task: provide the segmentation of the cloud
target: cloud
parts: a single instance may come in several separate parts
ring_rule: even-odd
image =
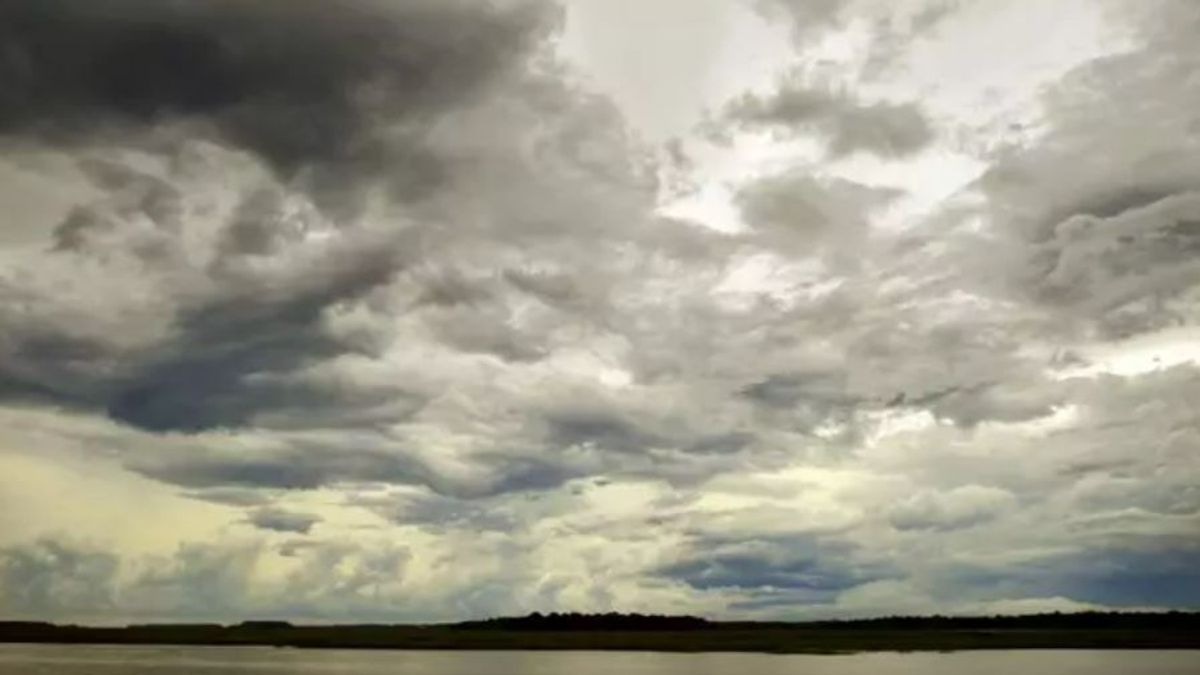
[[[391,277],[400,257],[395,234],[365,225],[340,228],[335,242],[321,242],[336,226],[312,212],[310,201],[297,195],[275,201],[273,216],[282,219],[272,251],[244,252],[224,246],[225,229],[242,207],[240,195],[212,195],[211,183],[220,173],[242,171],[247,181],[273,181],[254,163],[236,153],[201,144],[182,151],[197,163],[189,167],[158,166],[165,176],[109,160],[93,165],[111,191],[106,201],[75,213],[59,228],[57,247],[9,271],[0,282],[7,324],[13,326],[0,349],[6,390],[108,409],[113,417],[154,430],[244,423],[270,395],[247,397],[239,395],[242,374],[290,368],[312,356],[348,349],[322,325],[330,307],[361,296]],[[246,199],[259,199],[256,188],[250,188]],[[179,220],[194,209],[206,214]]]
[[[288,555],[259,541],[233,541],[217,544],[185,543],[168,555],[125,560],[93,546],[48,539],[0,552],[0,595],[7,611],[26,619],[69,619],[83,621],[122,619],[132,622],[179,620],[235,622],[250,616],[304,617],[310,620],[344,620],[405,616],[379,607],[372,600],[382,593],[393,595],[402,577],[408,554],[404,548],[386,547],[369,551],[348,544],[327,544],[288,549]],[[284,578],[264,579],[259,566],[279,563],[280,559],[293,561]]]
[[[790,243],[800,252],[828,247],[836,251],[856,246],[869,234],[871,213],[884,207],[900,195],[898,190],[872,187],[841,179],[822,179],[802,169],[794,169],[754,180],[741,187],[735,197],[743,218],[751,228],[761,231],[776,248],[782,248]]]
[[[0,604],[9,612],[24,616],[69,615],[74,612],[111,610],[116,606],[116,600],[112,591],[112,583],[118,569],[119,559],[109,553],[84,550],[53,540],[42,540],[24,547],[6,548],[0,552]]]
[[[1013,289],[1037,302],[1063,309],[1063,314],[1082,327],[1094,327],[1107,339],[1119,339],[1187,322],[1187,294],[1196,287],[1200,274],[1187,254],[1196,247],[1196,194],[1185,188],[1173,194],[1160,191],[1153,195],[1124,193],[1133,202],[1087,202],[1072,204],[1069,214],[1038,227],[1039,233],[1013,233],[1007,278]]]
[[[393,448],[355,447],[364,439],[350,436],[336,443],[328,439],[299,436],[261,437],[255,441],[230,442],[230,437],[218,434],[168,447],[146,451],[131,449],[126,452],[126,467],[149,477],[192,489],[257,488],[288,490],[314,489],[332,483],[380,481],[402,483],[437,479],[430,476],[415,459]],[[371,437],[367,442],[373,445],[378,441]]]
[[[856,44],[858,53],[853,64],[859,76],[870,78],[897,74],[898,67],[915,43],[935,30],[945,19],[970,6],[953,0],[917,0],[899,3],[882,0],[757,0],[756,7],[766,19],[786,23],[793,41],[801,55],[809,48],[818,45],[832,34],[837,34],[844,39],[854,29],[866,32],[863,44]]]
[[[847,0],[760,0],[758,4],[759,10],[767,14],[782,13],[794,23],[797,37],[805,36],[839,24],[844,12],[852,3]]]
[[[34,522],[2,540],[4,604],[31,616],[414,618],[424,620],[559,609],[686,612],[755,617],[1173,604],[1163,588],[1188,581],[1197,515],[1195,324],[1200,318],[1195,96],[1189,3],[1129,12],[1130,45],[1044,85],[1037,128],[956,149],[915,104],[792,74],[772,93],[745,96],[730,107],[731,123],[823,137],[827,152],[804,163],[777,162],[729,187],[746,227],[728,233],[656,214],[656,168],[611,103],[589,93],[548,54],[554,10],[530,3],[119,2],[109,10],[61,0],[39,5],[0,2],[8,43],[0,71],[25,83],[0,95],[0,130],[10,163],[63,193],[34,234],[0,250],[0,447],[31,475],[46,465],[95,466],[205,516],[207,536],[134,542],[121,552],[78,544],[97,534],[63,516],[61,538]],[[982,174],[924,214],[910,210],[914,175],[940,171],[941,153],[976,151]],[[797,4],[815,30],[860,23],[878,38],[875,10],[856,20],[863,3]],[[161,59],[130,85],[111,75],[152,54]],[[0,481],[2,512],[22,513],[22,494]],[[93,80],[76,73],[85,57],[97,63]],[[320,128],[294,123],[312,113]]]
[[[1126,337],[1186,320],[1188,300],[1177,302],[1200,278],[1184,258],[1193,245],[1194,193],[1200,174],[1194,151],[1200,136],[1189,112],[1200,97],[1200,89],[1180,74],[1195,66],[1195,56],[1184,45],[1186,30],[1200,20],[1192,7],[1168,2],[1153,12],[1130,11],[1128,18],[1136,32],[1137,48],[1079,66],[1045,94],[1046,125],[1035,142],[1000,151],[978,183],[994,223],[990,271],[1014,292],[1061,309],[1070,327],[1099,331],[1108,339]]]
[[[933,422],[885,433],[842,458],[788,452],[772,467],[751,470],[743,453],[718,476],[674,484],[651,478],[575,479],[560,487],[447,498],[420,487],[371,489],[346,504],[376,515],[384,529],[356,531],[354,548],[336,542],[343,533],[326,524],[278,551],[292,562],[265,577],[217,574],[226,565],[244,565],[242,556],[273,561],[269,548],[253,553],[208,545],[176,560],[157,562],[141,596],[121,585],[121,607],[136,613],[236,618],[255,611],[307,617],[437,617],[552,608],[666,607],[736,616],[853,616],[909,607],[922,612],[980,612],[1008,601],[1023,606],[1145,607],[1165,602],[1156,585],[1179,573],[1194,531],[1197,508],[1190,449],[1198,428],[1189,393],[1195,390],[1196,368],[1182,367],[1151,375],[1071,380],[1076,411],[1055,421],[1040,420],[1048,435],[1009,422],[969,427]],[[403,563],[424,590],[396,584],[389,574],[369,572],[398,537],[411,547]],[[188,612],[194,588],[217,590],[224,599]],[[347,561],[337,583],[309,579],[338,560]],[[1161,581],[1136,581],[1142,570],[1162,570]],[[379,608],[378,597],[397,597],[392,615]],[[396,596],[364,592],[378,583]],[[1169,480],[1158,471],[1160,464],[1176,467]],[[122,555],[122,565],[143,564]],[[611,597],[592,595],[604,587]],[[889,592],[879,584],[899,583]]]
[[[247,520],[257,528],[279,532],[290,532],[300,534],[308,534],[314,526],[323,520],[319,515],[296,512],[270,507],[263,507],[251,511]]]
[[[185,493],[188,498],[224,505],[244,507],[259,507],[268,505],[271,500],[269,495],[259,490],[234,487],[223,487],[193,491]]]
[[[659,570],[662,575],[680,580],[696,589],[737,589],[775,592],[804,591],[810,604],[829,600],[842,591],[889,576],[892,572],[883,565],[855,561],[853,550],[843,542],[823,542],[816,537],[753,542],[725,543],[700,541],[695,544],[696,550],[692,557],[677,561]],[[802,601],[795,593],[787,593],[788,601],[792,605]],[[758,604],[749,600],[744,606]]]
[[[1003,490],[975,485],[956,488],[944,493],[933,493],[927,492],[916,495],[893,507],[889,514],[889,520],[893,526],[901,530],[922,529],[953,529],[972,526],[996,517],[1005,510],[1013,507],[1015,500],[1011,494]]]
[[[828,154],[835,158],[864,152],[890,158],[902,158],[915,154],[933,143],[935,139],[934,130],[919,106],[915,103],[861,102],[849,93],[824,86],[804,83],[795,76],[782,81],[771,95],[745,94],[728,105],[725,116],[745,128],[769,128],[794,133],[815,133],[826,141]]]
[[[403,525],[417,525],[430,530],[440,532],[457,529],[477,529],[483,531],[511,531],[522,524],[513,509],[501,499],[462,499],[443,496],[424,489],[413,489],[389,492],[383,495],[369,495],[350,498],[353,505],[367,509],[390,522]]]
[[[1179,606],[1193,607],[1200,599],[1194,591],[1197,552],[1194,545],[1183,544],[1168,548],[1155,550],[1131,550],[1124,548],[1102,548],[1043,559],[1005,569],[962,569],[957,572],[962,576],[946,575],[948,580],[970,586],[978,592],[1000,592],[1034,597],[1056,592],[1081,602],[1113,607]]]
[[[0,344],[0,396],[105,410],[112,418],[148,430],[193,432],[216,428],[312,426],[319,414],[327,426],[390,422],[415,412],[430,395],[394,382],[365,388],[338,378],[329,362],[342,355],[376,360],[396,339],[437,343],[436,349],[524,362],[542,359],[555,344],[538,344],[548,333],[589,319],[551,306],[518,329],[513,319],[525,296],[551,299],[536,270],[567,261],[560,254],[574,237],[592,237],[602,246],[620,246],[623,228],[644,217],[653,191],[619,148],[629,146],[609,106],[533,63],[554,13],[534,3],[313,3],[125,3],[100,13],[84,3],[65,2],[39,8],[7,4],[16,46],[6,68],[78,72],[73,59],[93,59],[105,78],[37,78],[56,87],[29,86],[16,91],[0,132],[75,164],[96,189],[56,227],[49,247],[7,268],[0,281],[7,332]],[[135,92],[102,84],[120,72],[124,58],[209,74],[186,86],[154,70],[134,79]],[[431,159],[456,167],[412,194],[387,184]],[[457,270],[469,270],[487,290],[474,304],[444,299]],[[288,117],[310,115],[335,128],[316,131],[310,148],[307,128]],[[326,177],[354,188],[330,205]],[[267,26],[287,27],[270,39],[257,34]],[[105,135],[106,120],[129,131]],[[386,153],[386,161],[369,161],[363,154]],[[413,315],[406,330],[393,319]]]
[[[0,76],[11,84],[0,102],[0,132],[70,139],[160,124],[167,118],[213,128],[222,140],[257,153],[288,175],[318,164],[315,184],[344,181],[347,173],[378,172],[399,149],[392,143],[430,116],[469,99],[519,61],[531,42],[542,37],[552,17],[546,6],[528,3],[502,8],[486,3],[417,1],[395,4],[374,1],[302,2],[265,1],[248,4],[224,0],[165,4],[146,0],[121,0],[101,10],[86,2],[65,0],[48,4],[8,2],[3,5],[4,42],[10,46]],[[397,190],[422,189],[442,168],[422,149],[419,136],[404,145],[405,171],[390,171],[389,180]]]

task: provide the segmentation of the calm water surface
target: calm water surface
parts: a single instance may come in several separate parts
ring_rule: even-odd
[[[613,674],[648,675],[901,675],[1037,675],[1048,674],[1131,675],[1197,675],[1200,671],[1200,651],[1137,652],[1133,651],[999,651],[904,654],[882,653],[841,656],[734,654],[687,654],[612,652],[494,652],[310,651],[264,648],[232,648],[0,645],[0,675],[249,675],[253,674],[274,675],[590,675]]]

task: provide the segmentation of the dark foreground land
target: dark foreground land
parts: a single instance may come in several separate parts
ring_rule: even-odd
[[[1013,617],[905,617],[855,621],[795,623],[713,622],[698,618],[631,615],[532,615],[528,617],[441,625],[364,625],[302,626],[281,622],[253,621],[239,624],[137,625],[118,628],[101,628],[31,622],[0,622],[0,642],[204,645],[255,645],[310,648],[483,650],[636,650],[694,652],[836,653],[866,651],[940,651],[986,649],[1200,649],[1200,613],[1106,613],[1050,614]]]

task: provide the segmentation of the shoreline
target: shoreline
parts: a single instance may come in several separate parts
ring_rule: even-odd
[[[716,628],[693,631],[554,631],[467,630],[437,627],[306,627],[260,630],[229,628],[206,630],[164,627],[151,629],[60,627],[39,631],[0,629],[0,644],[145,646],[264,647],[307,649],[431,651],[613,651],[685,653],[846,654],[873,652],[932,652],[1038,650],[1200,650],[1200,631],[1188,630],[875,630],[790,628]]]
[[[249,649],[254,650],[284,650],[326,652],[344,651],[353,652],[452,653],[456,652],[501,654],[514,652],[537,653],[598,654],[670,654],[693,655],[730,654],[774,656],[850,656],[870,654],[890,654],[895,655],[1027,652],[1123,652],[1127,653],[1148,652],[1200,652],[1200,646],[1157,646],[1017,647],[984,647],[909,649],[870,648],[842,651],[801,650],[781,651],[722,649],[697,650],[640,648],[552,648],[512,647],[506,648],[436,647],[340,646],[196,643],[24,642],[0,641],[0,650],[6,647],[73,647],[123,648],[156,647],[223,650]]]

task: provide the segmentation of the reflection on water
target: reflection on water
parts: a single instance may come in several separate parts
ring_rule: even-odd
[[[524,652],[316,651],[261,648],[129,647],[106,646],[0,645],[0,675],[236,675],[265,674],[360,675],[726,675],[733,672],[748,675],[887,675],[898,674],[943,675],[1011,675],[1015,673],[1070,675],[1194,675],[1200,671],[1200,651],[1000,651],[902,654],[886,653],[834,656],[742,654],[684,654],[616,652]]]

